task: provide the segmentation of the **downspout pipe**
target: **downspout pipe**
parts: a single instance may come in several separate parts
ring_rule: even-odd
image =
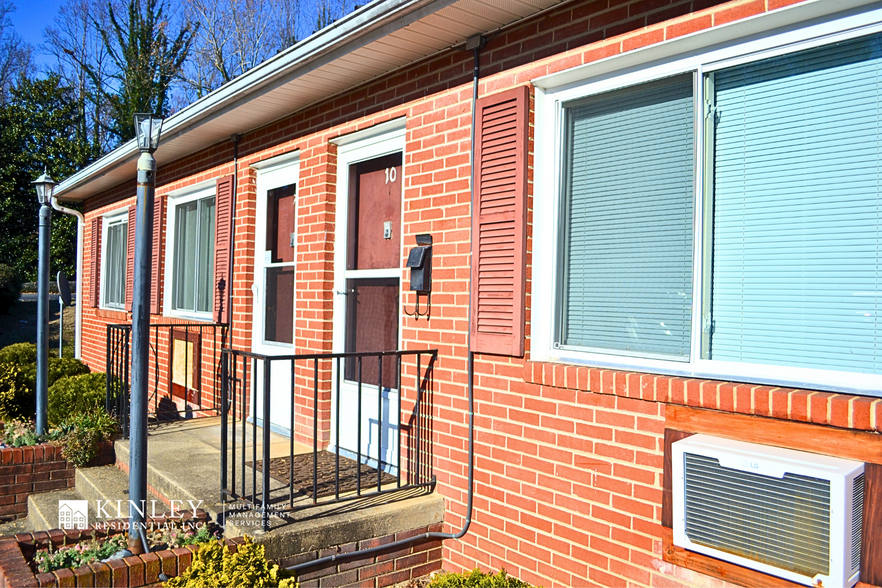
[[[82,313],[85,300],[82,288],[83,275],[84,236],[85,222],[84,215],[78,211],[60,205],[57,200],[53,197],[51,201],[52,208],[60,212],[77,218],[76,272],[76,293],[75,324],[75,358],[81,359],[82,329]]]
[[[468,531],[472,520],[474,488],[474,354],[471,349],[471,329],[469,329],[468,346],[467,388],[468,392],[468,486],[466,518],[460,530],[455,533],[430,532],[376,547],[345,553],[340,553],[285,568],[294,572],[336,561],[375,554],[426,540],[461,539]],[[473,87],[471,110],[472,116],[471,126],[470,167],[470,189],[472,209],[475,210],[475,154],[476,104],[478,96],[480,52],[485,43],[485,38],[479,34],[466,40],[466,49],[472,50],[474,54]],[[473,310],[470,297],[468,314],[470,325]],[[471,291],[471,278],[469,291]]]

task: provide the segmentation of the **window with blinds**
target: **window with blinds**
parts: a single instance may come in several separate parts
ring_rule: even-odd
[[[562,255],[561,260],[559,331],[561,345],[622,354],[689,359],[692,291],[692,225],[694,161],[694,115],[692,74],[595,96],[565,105],[565,148]]]
[[[715,109],[712,143],[715,155],[713,195],[712,329],[709,353],[711,359],[880,374],[882,335],[879,319],[882,273],[880,269],[880,192],[882,101],[882,36],[875,35],[722,70],[712,75],[709,86]]]
[[[102,272],[103,284],[101,288],[102,306],[107,308],[120,309],[124,308],[126,300],[126,284],[128,229],[127,215],[104,220],[105,235],[103,240],[104,250],[102,257],[105,265]]]
[[[733,66],[718,65],[698,83],[694,72],[563,102],[561,107],[561,164],[554,344],[560,357],[611,356],[611,364],[666,368],[658,360],[688,362],[686,369],[671,362],[671,372],[765,381],[878,390],[869,374],[882,375],[882,325],[879,320],[882,273],[882,32],[746,62],[739,58]]]
[[[178,204],[175,208],[174,251],[174,262],[172,293],[172,309],[196,312],[212,312],[213,303],[215,210],[215,196]]]

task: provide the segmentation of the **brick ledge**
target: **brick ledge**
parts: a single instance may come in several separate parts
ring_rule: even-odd
[[[882,432],[882,398],[876,398],[836,393],[670,376],[542,362],[525,361],[523,380],[537,385],[619,396],[636,399],[701,408],[866,431]]]

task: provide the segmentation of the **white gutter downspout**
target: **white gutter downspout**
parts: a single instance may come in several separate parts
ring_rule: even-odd
[[[85,223],[83,214],[78,211],[60,205],[54,197],[50,200],[53,208],[58,211],[77,218],[76,274],[76,298],[75,321],[75,358],[81,359],[82,323],[82,313],[84,302],[82,286],[84,241],[84,231]]]

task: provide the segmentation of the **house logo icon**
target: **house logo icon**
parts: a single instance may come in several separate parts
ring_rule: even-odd
[[[85,529],[88,523],[88,501],[84,500],[59,500],[58,525],[62,530],[81,529]]]

